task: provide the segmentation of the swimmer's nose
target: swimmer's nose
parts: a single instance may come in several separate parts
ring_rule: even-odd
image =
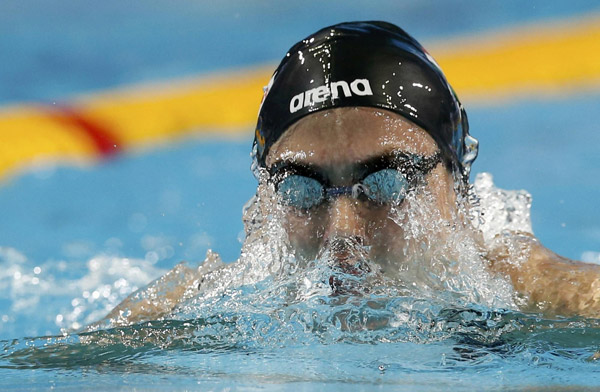
[[[330,207],[329,216],[329,222],[324,234],[324,240],[326,241],[331,238],[342,237],[353,237],[357,239],[359,243],[363,244],[365,235],[365,223],[358,213],[358,207],[356,199],[345,196],[334,198]]]

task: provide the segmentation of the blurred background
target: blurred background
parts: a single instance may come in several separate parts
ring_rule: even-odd
[[[123,297],[182,260],[200,262],[210,247],[229,262],[238,258],[243,237],[242,206],[253,194],[257,183],[249,171],[251,143],[261,93],[278,61],[292,44],[326,25],[349,20],[385,20],[399,25],[419,40],[440,64],[468,111],[472,135],[480,140],[480,154],[472,173],[491,172],[497,185],[506,189],[525,189],[533,195],[532,216],[533,230],[546,246],[567,257],[600,263],[600,131],[596,118],[600,112],[600,6],[596,0],[489,0],[409,0],[251,1],[150,0],[146,1],[4,0],[0,3],[0,337],[57,332],[58,328],[76,328],[100,316]]]

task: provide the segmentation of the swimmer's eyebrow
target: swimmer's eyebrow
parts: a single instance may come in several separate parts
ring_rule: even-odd
[[[357,162],[355,171],[357,178],[355,179],[360,179],[369,174],[381,170],[391,168],[412,171],[419,168],[421,162],[422,162],[426,159],[425,155],[410,153],[402,151],[392,151],[381,155],[372,157],[365,160]]]
[[[427,158],[425,155],[409,153],[402,151],[393,151],[371,157],[364,160],[352,163],[352,174],[353,180],[361,180],[367,175],[376,171],[389,168],[405,168],[410,171],[418,167],[420,162]],[[327,175],[327,170],[320,166],[305,162],[300,162],[290,159],[284,159],[273,164],[267,169],[272,179],[290,174],[297,174],[316,179],[324,184],[328,184]]]
[[[268,168],[267,169],[272,179],[280,178],[289,174],[296,174],[316,179],[325,185],[327,183],[324,171],[319,166],[308,163],[303,163],[287,159],[275,163]]]

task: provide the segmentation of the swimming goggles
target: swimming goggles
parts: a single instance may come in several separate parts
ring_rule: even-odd
[[[439,151],[433,155],[427,157],[418,155],[402,153],[395,153],[379,157],[362,164],[357,167],[358,182],[350,186],[332,186],[322,173],[310,166],[286,161],[269,168],[270,180],[274,185],[281,204],[307,210],[317,206],[329,199],[345,195],[361,200],[367,200],[379,205],[386,204],[398,204],[402,202],[409,191],[415,188],[419,181],[423,179],[442,159]]]

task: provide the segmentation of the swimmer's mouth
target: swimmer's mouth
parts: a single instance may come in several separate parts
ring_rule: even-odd
[[[325,243],[320,253],[318,258],[327,262],[334,272],[329,278],[329,283],[334,295],[349,294],[363,294],[369,291],[363,284],[363,279],[373,271],[368,262],[368,248],[363,245],[362,237],[337,237]]]

